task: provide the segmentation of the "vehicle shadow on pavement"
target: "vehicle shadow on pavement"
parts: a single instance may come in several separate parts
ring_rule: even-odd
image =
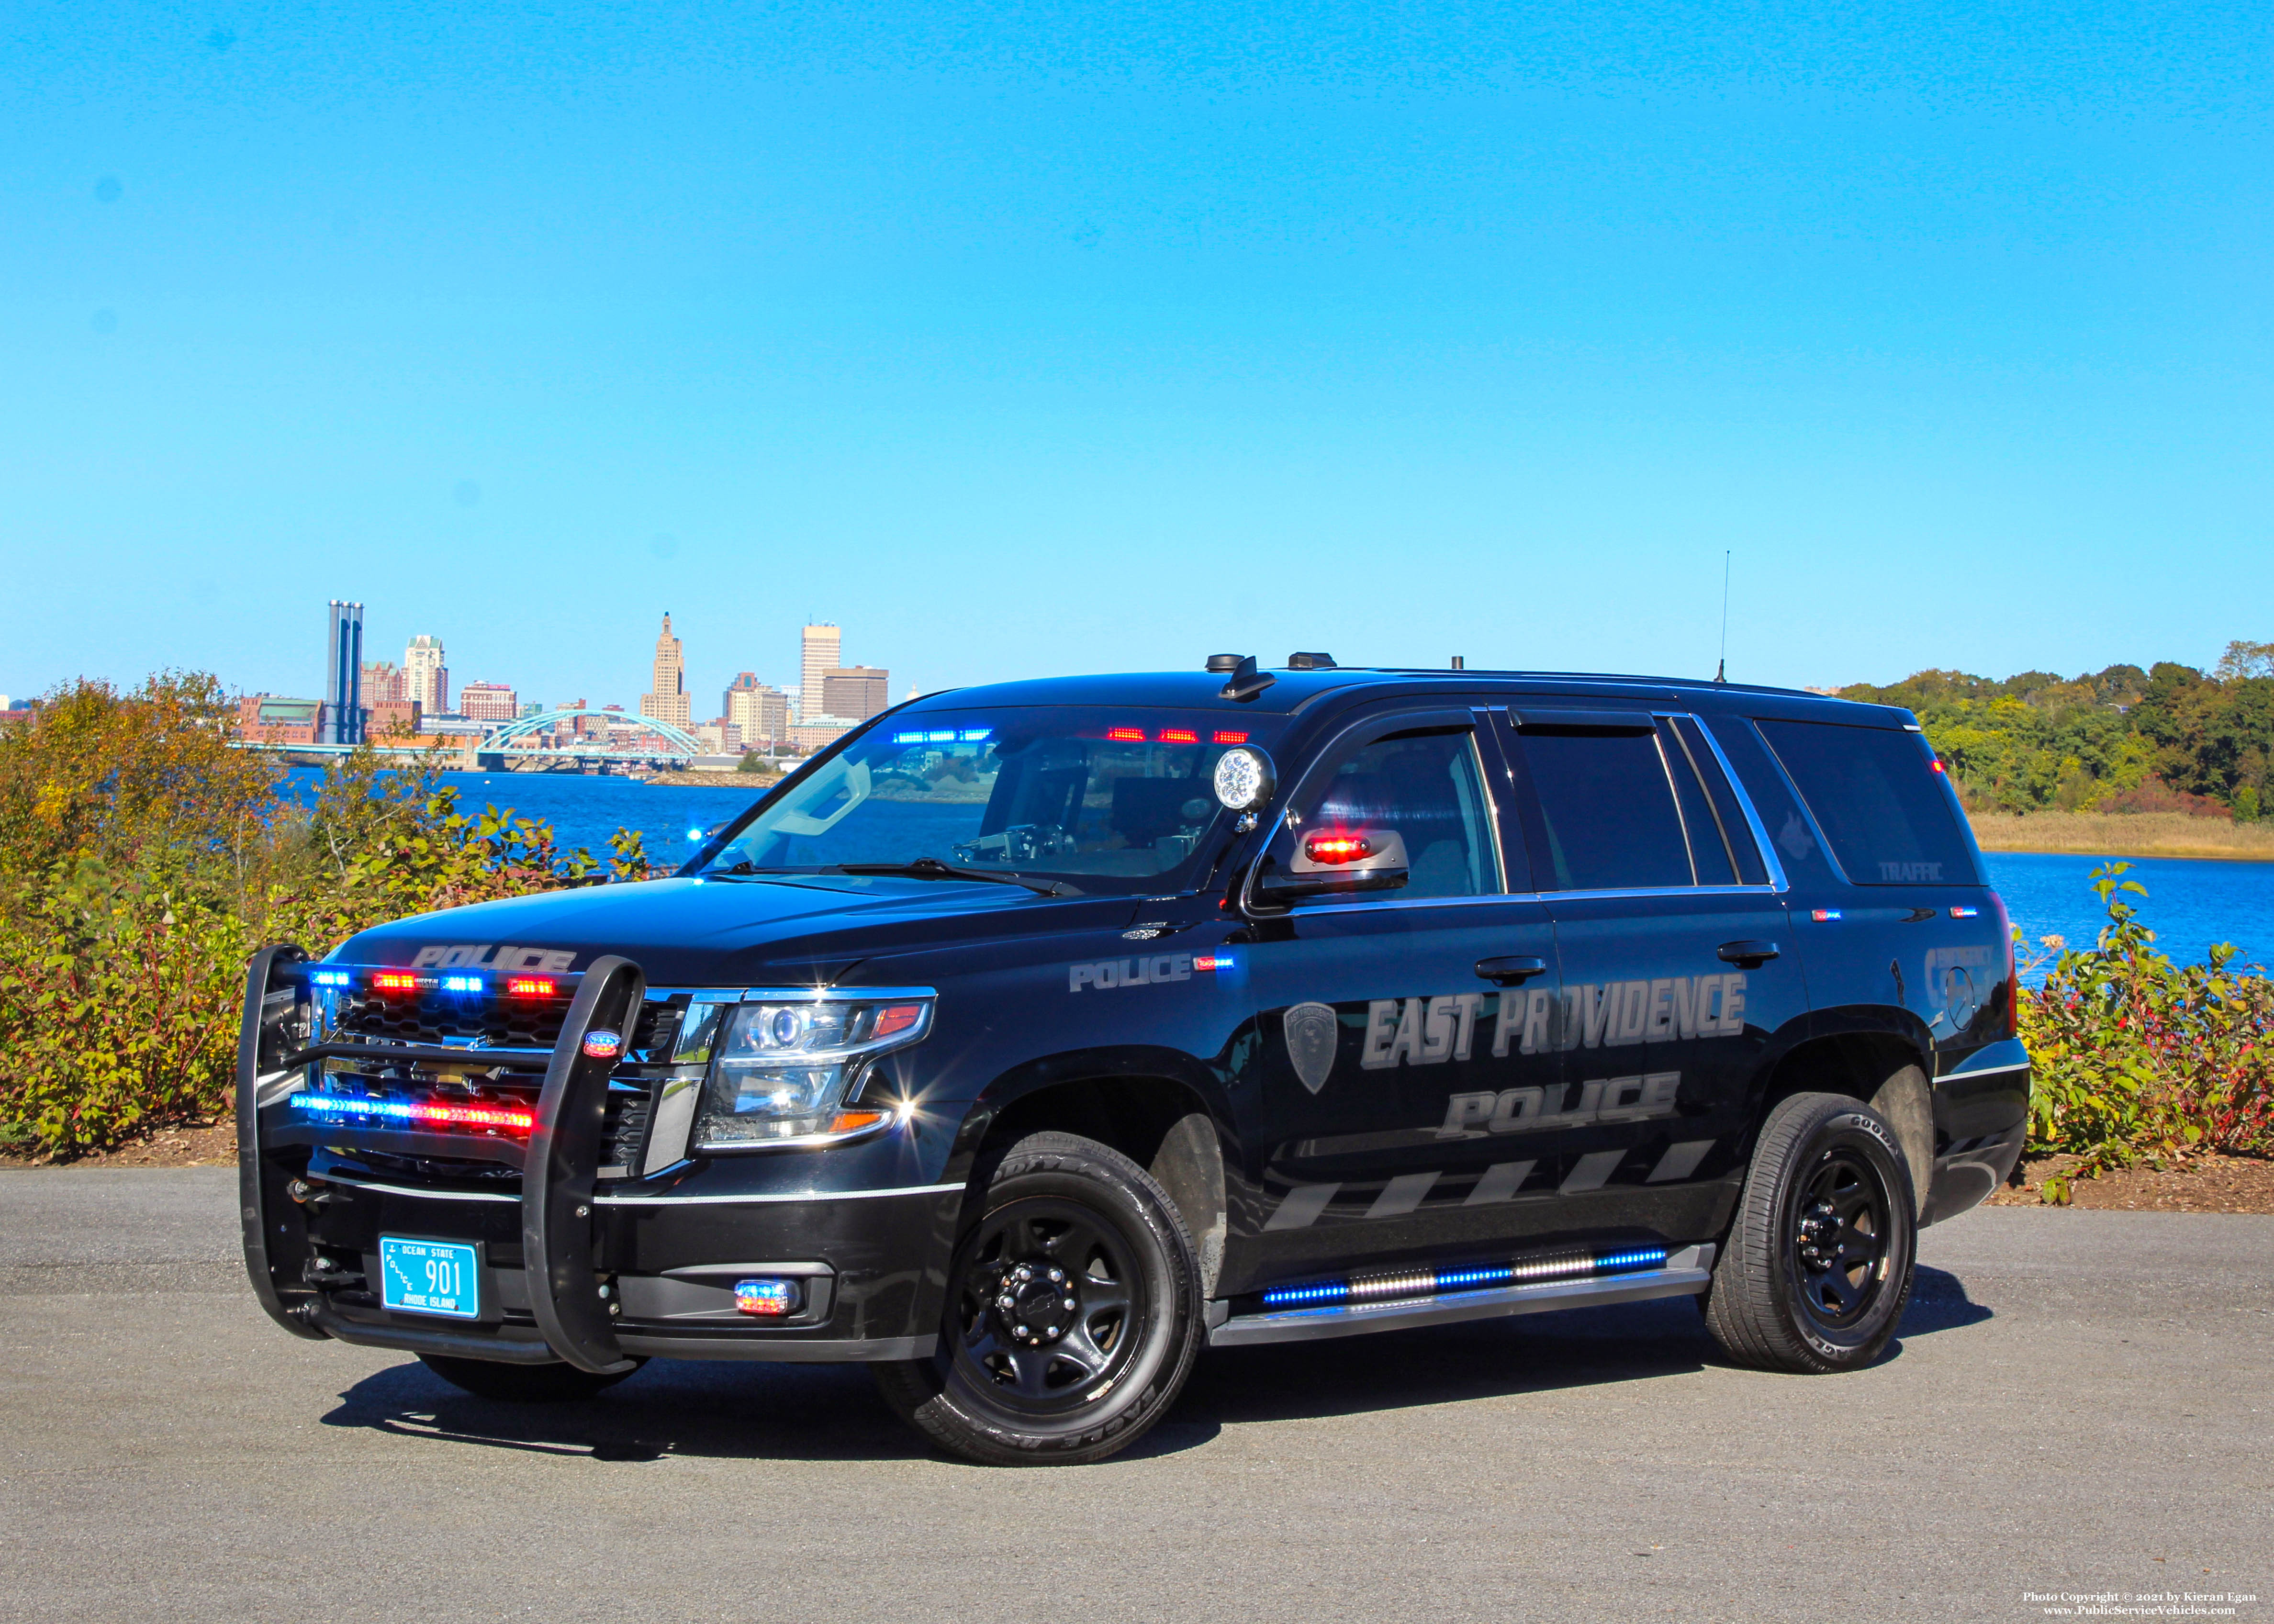
[[[1178,1418],[1228,1424],[1360,1413],[1606,1384],[1728,1365],[1690,1298],[1668,1299],[1318,1342],[1223,1350],[1203,1357],[1177,1411]],[[1886,1358],[1900,1357],[1905,1340],[1986,1321],[1992,1311],[1970,1300],[1962,1282],[1945,1271],[1921,1267],[1916,1270],[1913,1295]]]
[[[679,1456],[817,1461],[939,1458],[889,1410],[859,1367],[658,1360],[591,1401],[518,1406],[464,1395],[413,1360],[375,1373],[350,1388],[323,1422],[429,1442],[635,1462]],[[1175,1410],[1119,1459],[1171,1455],[1209,1443],[1224,1425],[1373,1412],[1687,1373],[1725,1363],[1691,1301],[1678,1298],[1316,1342],[1204,1352]],[[1992,1317],[1952,1274],[1921,1267],[1891,1358],[1901,1357],[1905,1340],[1977,1324]]]
[[[342,1394],[340,1405],[323,1417],[326,1425],[365,1429],[432,1443],[591,1458],[602,1462],[651,1462],[671,1455],[756,1460],[847,1461],[939,1457],[884,1404],[865,1370],[856,1366],[656,1360],[590,1401],[551,1404],[508,1404],[466,1395],[413,1360],[374,1373]],[[1178,1413],[1156,1427],[1118,1459],[1177,1453],[1213,1440],[1216,1428]]]

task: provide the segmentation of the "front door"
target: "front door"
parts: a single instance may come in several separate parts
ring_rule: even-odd
[[[1256,927],[1248,959],[1260,1027],[1235,1081],[1245,1142],[1257,1149],[1227,1248],[1224,1293],[1390,1261],[1458,1259],[1509,1234],[1512,1213],[1538,1190],[1533,1163],[1508,1147],[1506,1113],[1559,1079],[1550,1021],[1556,986],[1553,928],[1541,903],[1508,895],[1493,791],[1498,753],[1482,752],[1466,711],[1361,723],[1327,750],[1299,786],[1265,858],[1263,873],[1294,869],[1303,853],[1403,847],[1408,878],[1398,889],[1298,899]]]

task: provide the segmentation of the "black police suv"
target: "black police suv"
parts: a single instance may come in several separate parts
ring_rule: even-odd
[[[245,1251],[260,1301],[292,1334],[410,1351],[463,1389],[508,1401],[588,1395],[655,1357],[866,1362],[895,1409],[944,1448],[987,1463],[1091,1462],[1126,1446],[1172,1405],[1199,1350],[1690,1294],[1733,1360],[1766,1370],[1830,1373],[1870,1363],[1891,1339],[1911,1284],[1917,1229],[1982,1201],[2019,1154],[2030,1073],[2015,1031],[2009,929],[1943,771],[1908,712],[1765,688],[1628,677],[1345,668],[1301,654],[1277,671],[1218,656],[1206,672],[1020,682],[935,695],[879,716],[773,788],[670,879],[581,889],[417,917],[362,933],[320,959],[276,945],[252,965],[237,1079]]]

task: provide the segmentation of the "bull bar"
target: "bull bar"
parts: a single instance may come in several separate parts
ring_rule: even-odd
[[[637,964],[619,956],[602,957],[584,973],[548,1060],[522,1162],[522,1238],[531,1308],[541,1340],[510,1340],[443,1329],[352,1323],[332,1310],[298,1273],[310,1247],[306,1215],[288,1188],[296,1175],[270,1154],[270,1143],[309,1069],[330,1054],[465,1060],[470,1051],[295,1043],[294,1019],[309,996],[306,951],[287,943],[265,948],[250,960],[235,1081],[242,1244],[251,1284],[265,1312],[293,1335],[431,1354],[519,1364],[566,1363],[587,1372],[609,1375],[632,1368],[612,1327],[598,1272],[594,1199],[608,1082],[621,1052],[586,1053],[586,1039],[595,1029],[614,1029],[629,1038],[644,999],[644,978]]]

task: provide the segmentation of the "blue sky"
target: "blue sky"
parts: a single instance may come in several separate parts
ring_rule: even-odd
[[[1718,649],[1722,552],[1735,553],[1730,674],[1790,684],[1891,679],[1928,664],[2004,673],[2169,658],[2208,665],[2230,637],[2274,638],[2270,506],[2270,31],[2257,5],[1524,5],[1351,0],[1268,5],[106,6],[17,0],[0,26],[1,693],[189,665],[248,689],[316,690],[326,598],[362,598],[373,652],[440,635],[456,678],[514,680],[529,698],[636,703],[663,610],[685,635],[698,717],[735,670],[794,681],[797,627],[810,613],[841,623],[847,658],[890,665],[896,691],[1061,671],[1194,665],[1210,650],[1710,674]]]

